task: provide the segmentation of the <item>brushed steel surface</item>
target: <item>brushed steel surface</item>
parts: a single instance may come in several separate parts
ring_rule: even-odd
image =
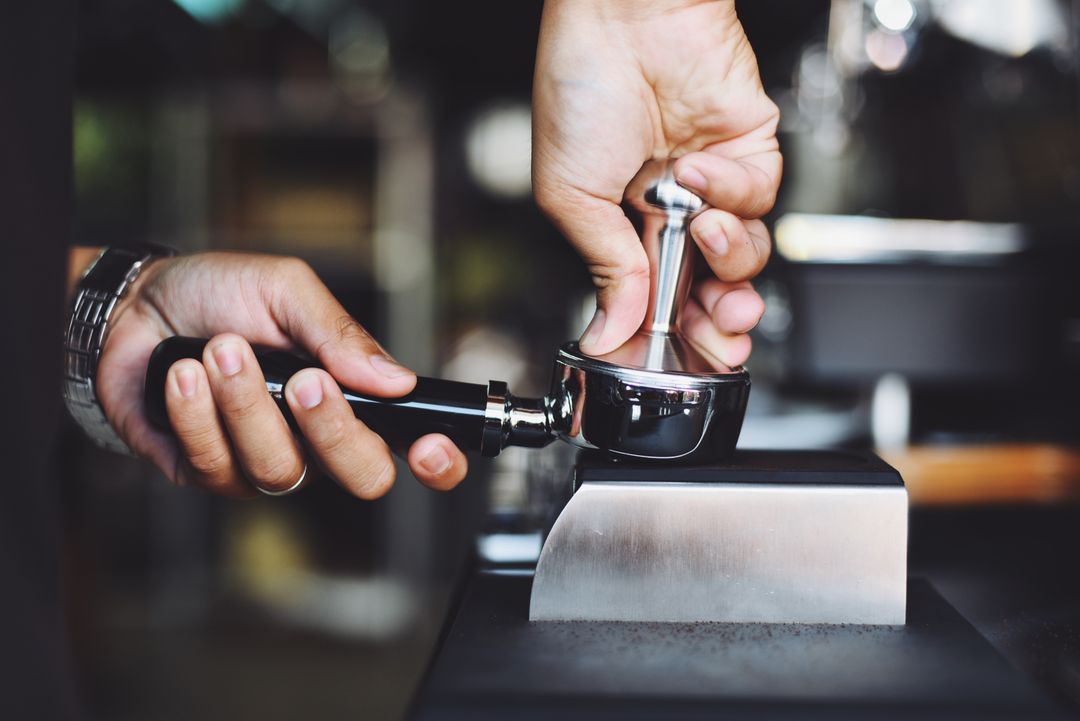
[[[888,486],[634,482],[584,483],[571,498],[549,533],[537,564],[529,613],[530,620],[810,623],[895,625],[905,623],[907,523],[907,494],[902,484]]]
[[[738,373],[739,369],[733,369],[711,355],[703,352],[690,343],[680,332],[664,333],[649,331],[642,329],[617,349],[596,359],[630,370],[655,371],[685,374],[696,374],[708,377],[718,374]]]

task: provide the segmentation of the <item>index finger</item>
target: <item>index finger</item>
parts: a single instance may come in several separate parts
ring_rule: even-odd
[[[772,147],[737,158],[726,157],[719,149],[694,152],[680,158],[676,163],[674,169],[675,178],[679,183],[701,195],[710,206],[728,211],[745,218],[758,218],[769,212],[775,204],[782,170],[782,157],[777,147]]]
[[[371,335],[350,315],[307,264],[299,261],[284,261],[279,270],[282,282],[276,284],[270,307],[273,315],[285,333],[316,358],[337,381],[354,390],[382,397],[399,397],[412,390],[416,382],[415,374],[392,359]]]

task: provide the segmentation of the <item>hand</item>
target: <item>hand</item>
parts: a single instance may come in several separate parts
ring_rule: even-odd
[[[389,448],[381,438],[354,417],[337,384],[371,395],[396,398],[415,387],[415,374],[394,362],[356,321],[351,318],[307,265],[297,259],[227,253],[209,253],[155,261],[145,269],[114,314],[98,368],[97,392],[107,418],[132,450],[153,462],[172,482],[196,485],[229,496],[251,496],[257,487],[272,491],[290,488],[300,477],[308,456],[348,491],[362,498],[375,498],[388,491],[396,475]],[[175,335],[211,337],[201,362],[192,359],[180,360],[171,367],[166,383],[166,404],[175,439],[151,426],[144,412],[143,385],[149,356],[160,340]],[[327,369],[306,369],[289,379],[284,395],[307,443],[297,441],[268,393],[249,342],[284,349],[305,351]],[[448,489],[462,480],[467,469],[466,458],[447,437],[433,434],[417,439],[408,453],[409,466],[418,479],[435,489]]]
[[[691,232],[714,277],[697,282],[682,318],[683,333],[725,365],[740,365],[750,356],[749,332],[764,312],[764,303],[747,282],[764,267],[770,252],[769,235],[760,219],[774,204],[782,166],[776,135],[779,111],[762,90],[755,58],[736,15],[733,1],[548,0],[544,6],[534,84],[533,186],[537,201],[583,257],[597,286],[598,311],[581,339],[582,351],[596,356],[616,349],[638,329],[647,310],[649,266],[638,236],[619,205],[627,184],[648,159],[682,156],[675,166],[676,181],[701,195],[712,208],[692,221]]]

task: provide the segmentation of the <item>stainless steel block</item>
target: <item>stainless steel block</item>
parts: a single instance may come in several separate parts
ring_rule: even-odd
[[[908,495],[898,474],[876,458],[872,460],[890,472],[867,484],[863,477],[839,471],[831,481],[826,467],[787,483],[788,474],[746,468],[747,483],[729,480],[740,476],[738,467],[725,469],[723,482],[618,480],[581,483],[550,530],[537,564],[529,613],[530,620],[811,623],[899,625],[905,622]],[[616,467],[605,473],[605,478],[618,479]],[[627,475],[641,478],[641,470]]]

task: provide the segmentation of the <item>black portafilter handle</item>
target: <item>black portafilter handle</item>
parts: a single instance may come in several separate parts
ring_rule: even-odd
[[[495,456],[507,445],[543,446],[553,438],[548,427],[542,399],[518,399],[509,394],[504,382],[490,381],[488,386],[420,376],[412,392],[402,397],[389,399],[366,396],[341,387],[356,417],[381,436],[396,450],[406,449],[412,442],[426,434],[435,433],[446,435],[462,450],[475,450],[486,456]],[[148,365],[145,388],[146,411],[151,422],[164,430],[171,430],[165,402],[165,384],[168,371],[176,361],[187,358],[201,360],[207,339],[176,336],[164,340],[154,349]],[[299,430],[284,397],[284,386],[294,374],[305,368],[320,367],[317,362],[284,351],[256,346],[254,351],[263,373],[268,391],[294,432]],[[543,417],[538,426],[514,433],[510,427],[510,416],[522,410],[535,418],[538,414]]]

